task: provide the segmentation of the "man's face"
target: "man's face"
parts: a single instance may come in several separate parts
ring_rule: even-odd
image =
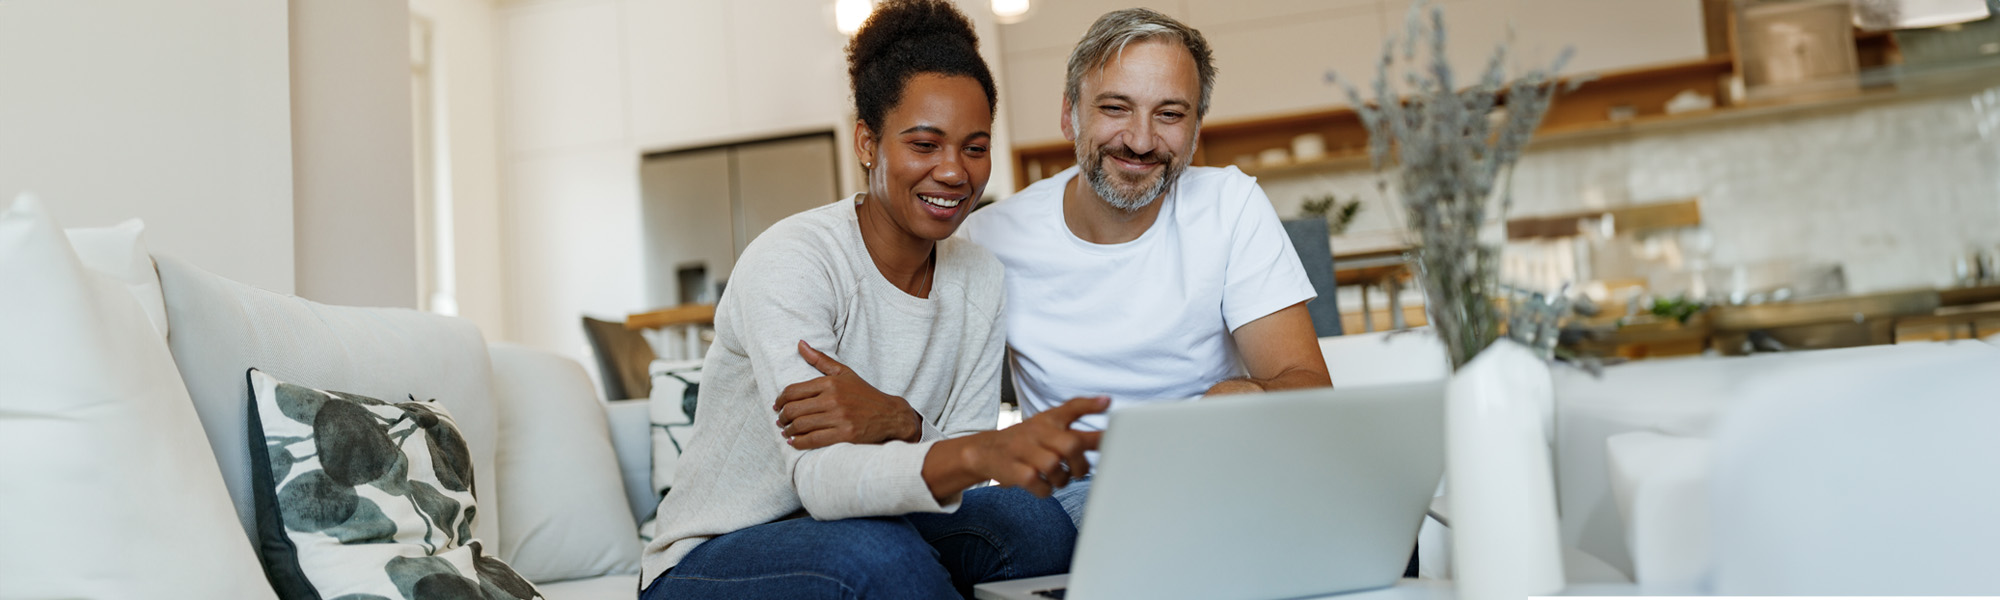
[[[1191,53],[1174,40],[1149,40],[1133,43],[1099,69],[1088,71],[1080,82],[1077,105],[1065,102],[1062,126],[1065,136],[1075,144],[1081,174],[1101,199],[1122,210],[1136,211],[1159,199],[1190,163],[1200,127],[1196,109],[1201,87]]]

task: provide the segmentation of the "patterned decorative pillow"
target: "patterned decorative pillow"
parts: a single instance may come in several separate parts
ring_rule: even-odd
[[[435,401],[392,402],[287,384],[253,368],[248,373],[251,392],[249,438],[260,557],[279,597],[345,600],[530,600],[542,597],[535,587],[470,537],[476,512],[472,464],[465,440],[449,414]]]

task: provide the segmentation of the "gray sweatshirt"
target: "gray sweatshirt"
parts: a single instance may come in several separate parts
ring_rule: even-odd
[[[958,496],[938,504],[920,473],[926,454],[937,440],[993,429],[997,422],[1000,365],[1004,347],[1002,265],[984,249],[957,237],[938,242],[930,298],[914,298],[888,282],[871,261],[858,229],[856,196],[781,220],[748,244],[716,309],[716,339],[705,360],[694,432],[680,460],[676,484],[659,506],[659,535],[645,548],[641,586],[648,584],[709,538],[789,517],[802,516],[823,520],[956,510]],[[835,358],[882,392],[902,397],[924,418],[924,432],[920,443],[844,444],[802,452],[785,444],[772,404],[785,386],[822,376],[797,353],[800,339]]]

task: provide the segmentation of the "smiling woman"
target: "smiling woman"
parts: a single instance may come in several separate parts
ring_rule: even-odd
[[[855,150],[867,175],[866,192],[784,219],[746,246],[715,311],[716,339],[707,356],[695,420],[702,428],[683,449],[675,486],[660,504],[658,532],[644,558],[645,598],[766,597],[969,597],[974,583],[1065,572],[1076,533],[1069,519],[1049,494],[1089,468],[1083,452],[1096,447],[1096,434],[1070,431],[1076,417],[1104,409],[1102,399],[1084,399],[1002,431],[995,431],[1005,328],[1001,327],[1002,265],[988,252],[953,235],[982,195],[992,168],[989,149],[996,91],[969,20],[946,0],[894,0],[879,5],[848,47],[856,113]],[[969,489],[989,479],[1011,486]]]
[[[991,111],[975,80],[966,76],[927,74],[910,77],[905,86],[906,99],[884,115],[882,125],[894,133],[877,133],[865,122],[856,124],[857,155],[865,157],[868,191],[857,209],[862,236],[878,269],[894,285],[913,296],[927,297],[935,268],[934,245],[954,233],[981,194],[992,168],[989,155]]]

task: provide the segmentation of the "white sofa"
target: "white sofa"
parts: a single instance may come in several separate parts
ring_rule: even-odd
[[[489,345],[469,321],[411,310],[330,306],[261,290],[223,278],[170,256],[154,256],[149,266],[141,244],[124,276],[79,268],[67,245],[49,241],[53,222],[24,203],[0,220],[0,274],[10,282],[0,293],[0,323],[10,336],[0,343],[0,462],[0,512],[0,528],[9,539],[0,551],[0,599],[49,597],[268,598],[274,596],[251,556],[256,538],[251,500],[246,371],[253,367],[289,383],[386,399],[436,399],[454,416],[473,455],[477,508],[474,535],[551,600],[631,599],[639,588],[640,523],[659,499],[647,490],[651,457],[645,401],[602,404],[580,364],[550,353],[508,344]],[[83,330],[80,341],[55,339],[106,320],[119,321],[127,335]],[[144,364],[148,379],[124,378],[130,364]],[[231,580],[197,592],[205,577]],[[96,373],[128,383],[87,382]],[[175,370],[187,390],[169,389]],[[158,472],[136,482],[129,474]],[[227,525],[233,512],[243,530]]]
[[[297,384],[382,398],[436,398],[454,414],[473,452],[480,513],[474,535],[497,545],[497,554],[538,586],[549,600],[632,599],[638,590],[639,522],[651,509],[631,502],[620,477],[622,461],[632,461],[634,470],[645,472],[651,448],[625,444],[628,455],[618,455],[611,438],[610,414],[644,425],[645,410],[605,411],[581,365],[556,355],[519,346],[489,345],[468,321],[409,310],[328,306],[260,290],[213,275],[173,257],[155,256],[170,328],[169,345],[219,463],[248,542],[255,539],[248,485],[244,370],[253,367]]]

